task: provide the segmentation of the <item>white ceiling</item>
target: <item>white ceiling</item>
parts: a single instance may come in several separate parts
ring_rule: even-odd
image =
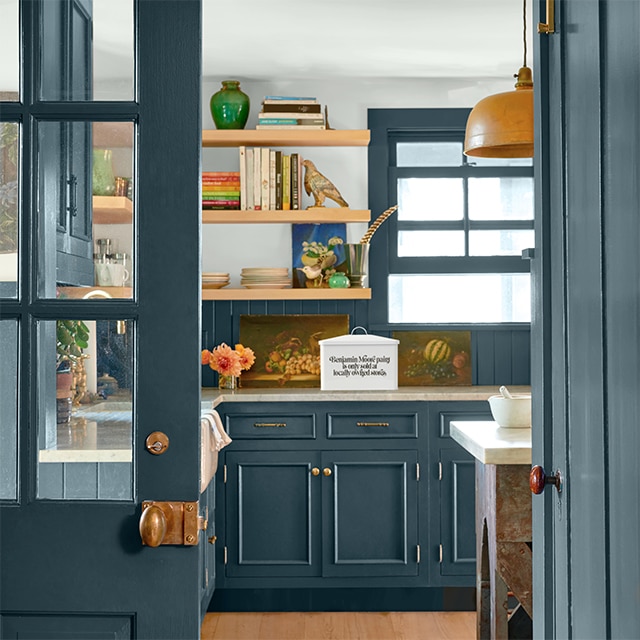
[[[227,3],[216,0],[203,0],[203,73],[205,78],[225,76],[254,80],[275,79],[317,79],[348,77],[380,78],[511,77],[523,63],[523,0],[236,0]],[[532,20],[530,2],[527,11],[528,65],[532,66]]]

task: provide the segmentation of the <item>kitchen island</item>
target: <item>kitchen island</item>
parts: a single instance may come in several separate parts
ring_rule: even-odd
[[[494,421],[453,421],[449,432],[452,438],[476,458],[476,571],[477,639],[499,639],[532,637],[531,622],[533,616],[532,597],[532,538],[531,493],[529,487],[529,474],[531,466],[531,429],[502,429]],[[515,607],[510,608],[509,591],[518,601]]]

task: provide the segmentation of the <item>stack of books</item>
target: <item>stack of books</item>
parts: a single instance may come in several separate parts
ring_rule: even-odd
[[[226,172],[212,171],[202,173],[202,208],[211,210],[224,209],[240,209],[240,172]]]
[[[286,154],[280,150],[276,150],[265,147],[251,147],[239,146],[240,183],[240,201],[242,210],[297,210],[301,208],[303,184],[303,175],[302,158],[299,153]]]
[[[300,96],[266,96],[263,101],[261,111],[258,116],[257,129],[290,129],[302,127],[309,129],[326,129],[326,124],[321,105],[314,97]]]

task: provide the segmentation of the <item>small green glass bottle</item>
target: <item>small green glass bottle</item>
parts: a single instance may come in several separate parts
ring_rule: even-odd
[[[222,89],[213,94],[210,101],[210,107],[213,120],[217,129],[244,129],[248,118],[250,107],[250,98],[240,88],[240,82],[235,80],[224,80],[222,83]]]

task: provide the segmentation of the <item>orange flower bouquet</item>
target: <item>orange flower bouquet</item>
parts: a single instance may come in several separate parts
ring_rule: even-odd
[[[243,370],[249,370],[255,361],[255,354],[251,349],[240,344],[236,344],[234,350],[225,343],[221,343],[211,351],[204,349],[201,354],[201,359],[202,365],[207,365],[219,374],[219,388],[224,389],[235,389],[238,377],[239,378]]]

